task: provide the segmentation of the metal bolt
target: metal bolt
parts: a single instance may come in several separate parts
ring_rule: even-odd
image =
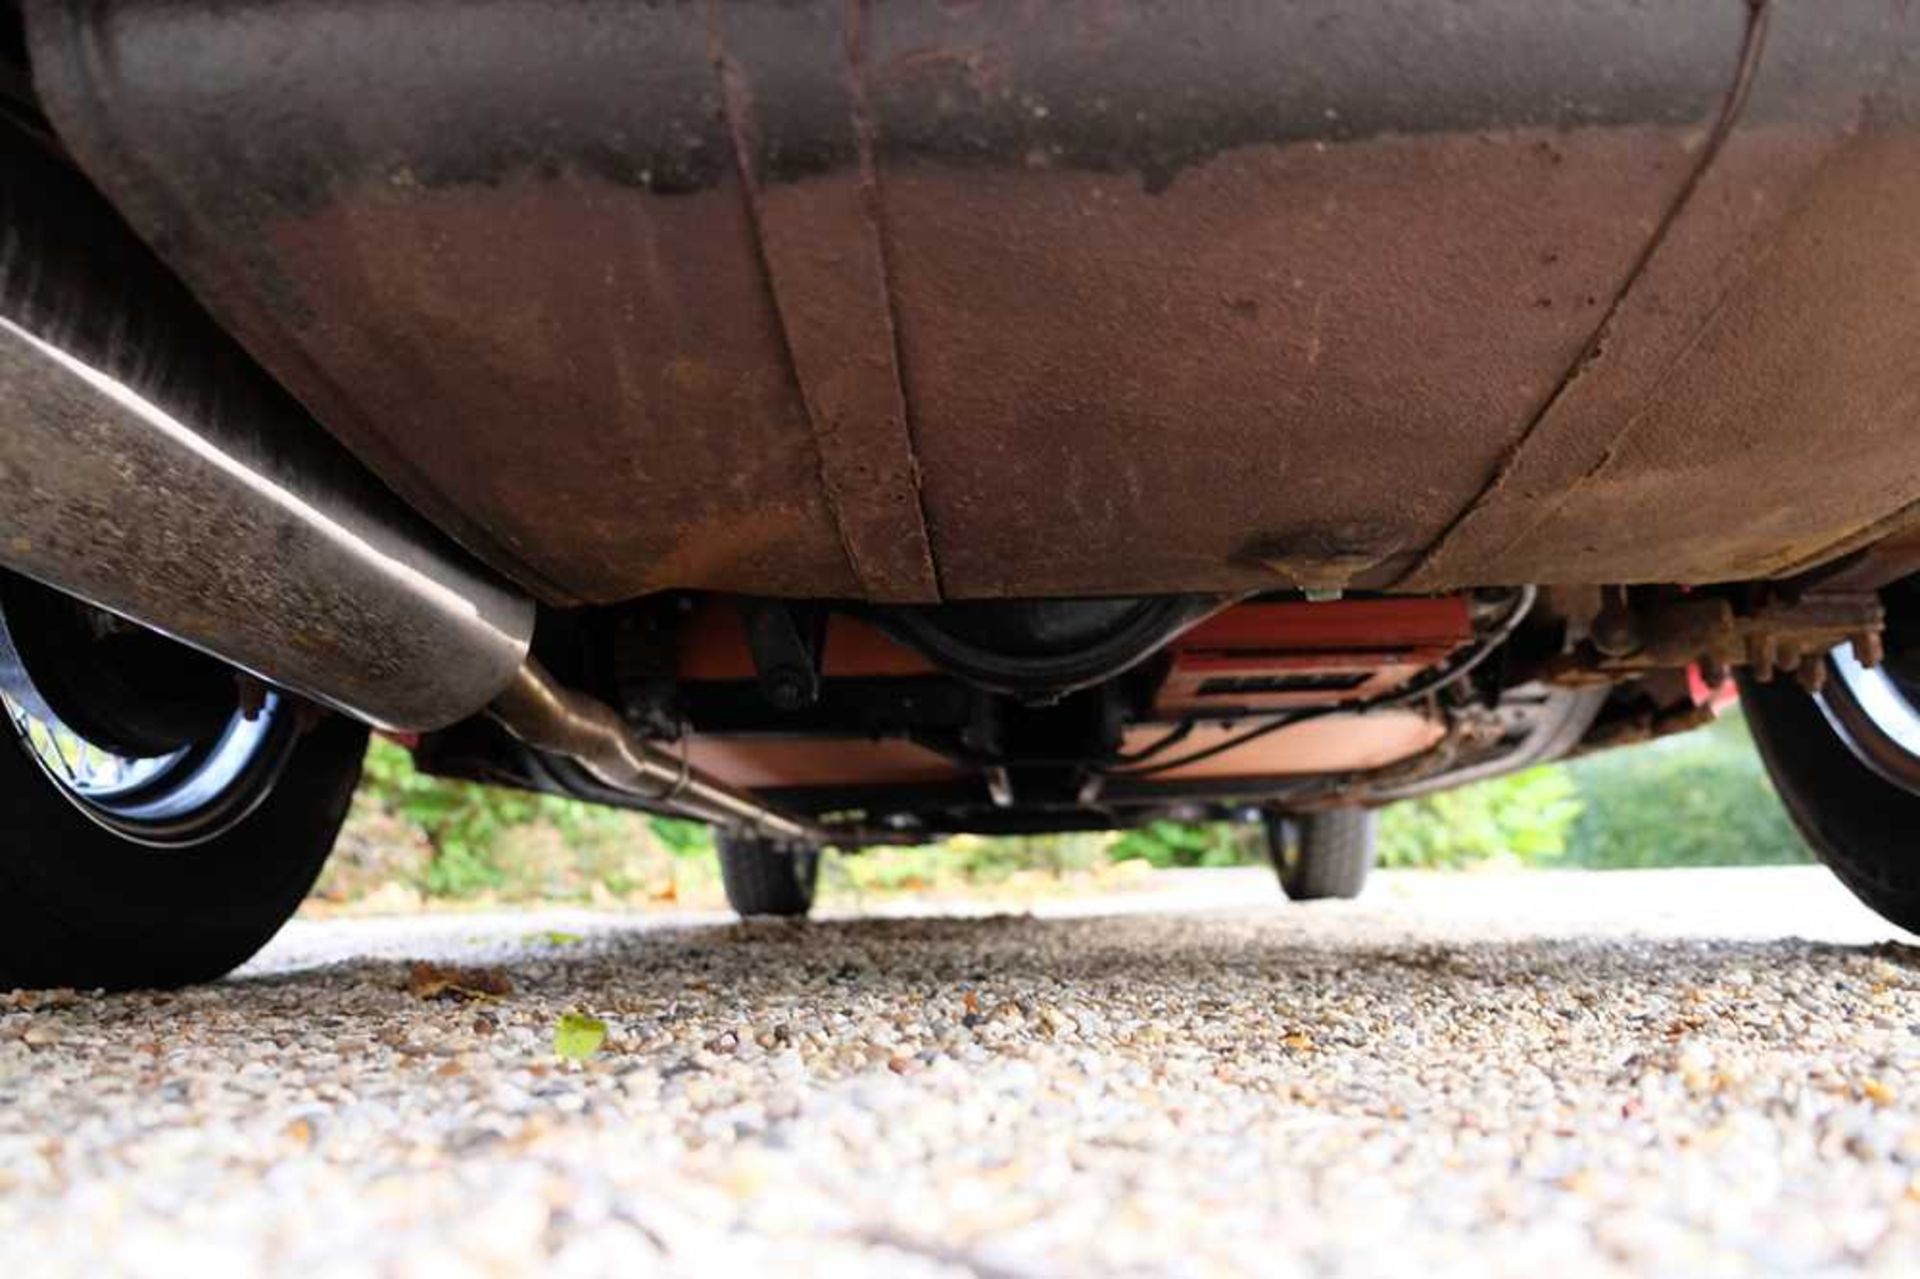
[[[1855,658],[1862,666],[1870,669],[1878,666],[1884,660],[1885,654],[1883,638],[1880,632],[1868,630],[1858,633],[1851,639]]]
[[[808,681],[803,673],[790,667],[780,667],[767,672],[763,677],[762,687],[765,697],[775,708],[785,711],[796,710],[808,704],[811,700]]]

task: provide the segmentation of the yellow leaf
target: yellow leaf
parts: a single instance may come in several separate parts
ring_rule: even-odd
[[[606,1037],[607,1027],[604,1021],[576,1011],[569,1011],[562,1014],[556,1023],[553,1041],[554,1052],[562,1058],[579,1061],[589,1058],[600,1048]]]

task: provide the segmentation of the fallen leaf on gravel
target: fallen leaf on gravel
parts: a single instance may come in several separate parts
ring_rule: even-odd
[[[571,1011],[562,1014],[556,1023],[553,1041],[554,1052],[560,1057],[576,1061],[588,1059],[600,1048],[607,1034],[607,1027],[604,1021],[579,1012]]]
[[[1861,1091],[1868,1099],[1881,1106],[1891,1105],[1895,1098],[1894,1091],[1878,1079],[1868,1078],[1861,1083]]]
[[[34,1047],[43,1047],[58,1044],[65,1036],[64,1029],[57,1023],[42,1020],[29,1023],[22,1036],[25,1043]]]
[[[410,966],[406,990],[417,998],[428,1000],[445,999],[470,1000],[498,998],[512,993],[513,987],[506,975],[498,969],[440,965],[424,961],[416,961]]]

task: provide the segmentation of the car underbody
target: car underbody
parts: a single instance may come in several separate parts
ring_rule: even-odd
[[[696,817],[808,847],[1365,807],[1704,723],[1742,678],[1824,696],[1836,653],[1901,670],[1919,548],[1920,63],[1906,7],[1886,2],[1109,3],[714,2],[31,0],[0,8],[0,158],[7,166],[0,484],[12,509],[0,564],[239,667],[243,707],[269,689],[393,733],[429,771]],[[27,703],[121,741],[125,727],[49,655],[114,625],[60,619],[19,584],[7,611]],[[176,680],[178,657],[133,656],[121,684]]]

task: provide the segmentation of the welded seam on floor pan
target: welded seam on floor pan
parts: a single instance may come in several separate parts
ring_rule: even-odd
[[[1498,499],[1541,432],[1541,428],[1586,371],[1603,354],[1620,313],[1681,218],[1729,138],[1746,103],[1764,49],[1772,0],[1748,0],[1749,14],[1734,77],[1696,162],[1616,289],[1600,319],[1572,361],[1514,441],[1506,448],[1490,477],[1394,585],[1415,583],[1443,560],[1459,536]],[[1579,483],[1566,487],[1516,534],[1503,543],[1502,551],[1511,549],[1559,511]],[[1610,459],[1619,441],[1616,437],[1602,456]]]
[[[916,432],[917,419],[902,335],[903,319],[894,264],[895,252],[886,211],[884,187],[877,156],[877,129],[868,96],[866,78],[870,25],[871,0],[845,0],[844,54],[853,125],[859,156],[862,203],[873,231],[889,333],[892,341],[893,372],[899,396],[903,439],[907,451],[908,475],[937,597],[947,598],[930,512],[926,500]]]
[[[849,121],[858,154],[858,177],[850,190],[838,175],[792,180],[780,189],[781,212],[761,179],[755,102],[749,70],[726,51],[723,5],[709,0],[709,45],[764,286],[772,302],[791,379],[800,397],[815,447],[820,487],[834,519],[843,553],[868,599],[928,603],[940,598],[909,429],[890,285],[872,188],[872,147],[859,97],[849,105]],[[839,31],[834,71],[843,91],[852,94],[848,30]]]

